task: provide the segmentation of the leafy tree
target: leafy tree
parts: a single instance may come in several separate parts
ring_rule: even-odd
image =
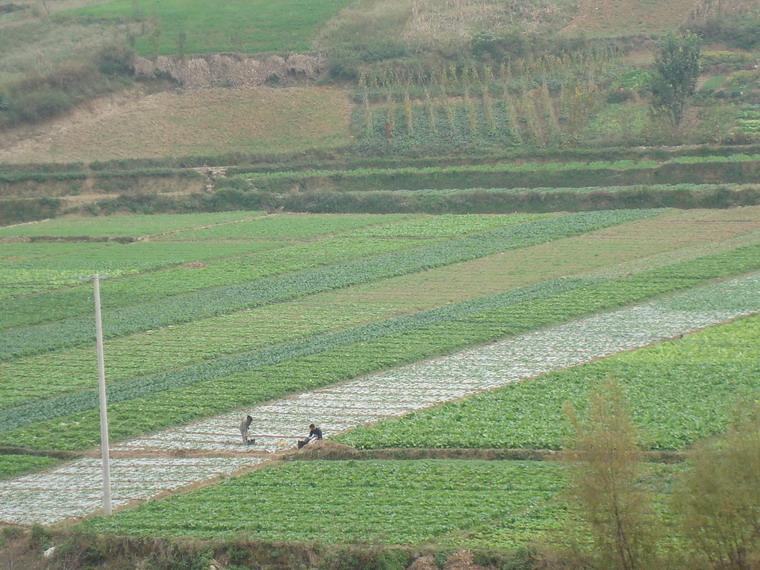
[[[579,421],[569,403],[566,410],[575,431],[568,457],[573,463],[567,496],[593,540],[593,554],[599,568],[623,570],[649,569],[655,567],[654,559],[656,547],[655,518],[651,505],[652,497],[640,487],[640,452],[637,446],[637,434],[619,384],[610,378],[590,395],[588,419],[584,422]]]
[[[701,54],[700,39],[691,32],[680,36],[669,34],[661,43],[655,59],[655,71],[651,86],[652,94],[652,109],[655,114],[667,117],[675,126],[680,125],[688,99],[695,93],[697,79],[699,75]]]
[[[737,419],[726,435],[719,440],[705,442],[692,453],[690,469],[681,477],[674,493],[675,511],[680,514],[680,523],[684,535],[698,552],[707,559],[713,568],[744,570],[760,566],[760,405],[756,404],[748,410],[740,405],[737,409],[744,412],[744,416]]]

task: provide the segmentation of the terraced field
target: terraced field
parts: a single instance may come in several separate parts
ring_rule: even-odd
[[[180,53],[197,54],[228,52],[256,53],[263,52],[277,52],[281,53],[310,51],[312,38],[316,35],[317,29],[333,16],[346,4],[346,0],[287,0],[275,3],[260,0],[252,1],[234,1],[213,9],[205,2],[197,0],[180,2],[175,1],[152,4],[145,2],[128,2],[124,0],[114,0],[67,12],[68,17],[85,20],[89,18],[123,20],[127,19],[144,20],[150,17],[158,21],[158,43],[148,37],[139,38],[136,48],[144,55],[168,55]],[[186,34],[186,45],[180,49],[177,38],[181,31]]]
[[[103,285],[111,429],[115,458],[114,494],[118,505],[260,465],[273,453],[290,448],[311,420],[320,423],[329,437],[353,429],[340,439],[366,449],[388,447],[559,448],[566,434],[560,407],[566,398],[581,405],[589,386],[610,374],[621,377],[651,449],[678,449],[724,429],[731,399],[757,393],[757,316],[649,348],[642,347],[760,311],[760,206],[727,210],[637,210],[481,216],[261,214],[257,212],[87,220],[65,219],[5,228],[0,236],[0,267],[7,305],[0,328],[0,445],[86,453],[99,443],[90,289],[76,280],[99,270],[110,275]],[[474,520],[488,520],[499,528],[498,548],[516,545],[533,529],[551,530],[561,519],[562,508],[550,500],[563,486],[559,465],[461,463],[463,478],[451,490],[482,504],[479,477],[525,480],[527,485],[486,510],[453,510],[429,534],[413,532],[424,519],[389,534],[380,523],[371,541],[413,544],[432,539],[442,544],[483,545],[484,530]],[[56,467],[50,463],[28,464],[11,455],[8,480],[0,485],[0,521],[52,522],[93,512],[98,506],[98,462],[87,457]],[[195,530],[180,524],[188,507],[204,513],[226,488],[216,486],[174,501],[156,503],[91,527],[110,532],[150,533],[157,511],[168,513],[166,535],[225,536],[242,532],[265,540],[288,540],[305,530],[297,518],[288,531],[274,515],[255,528],[228,522],[244,514],[225,504],[214,523],[199,515]],[[346,472],[362,489],[374,468],[383,489],[389,472],[413,478],[426,471],[444,477],[457,463],[353,464]],[[387,501],[392,485],[350,516],[356,521],[406,516],[406,501]],[[227,484],[272,486],[292,475],[269,467]],[[242,412],[252,412],[257,444],[242,449],[236,430]],[[439,509],[427,491],[409,492],[409,506],[420,500]],[[355,541],[348,527],[336,530],[331,542]],[[67,501],[55,501],[64,488],[72,491]],[[168,477],[159,458],[174,462]],[[327,477],[335,466],[315,464]],[[136,478],[151,482],[138,489],[131,483]],[[52,465],[52,472],[22,475]],[[515,521],[500,528],[507,512]],[[297,479],[302,467],[287,467]]]

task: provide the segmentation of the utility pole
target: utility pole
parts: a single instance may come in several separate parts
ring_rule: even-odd
[[[110,469],[110,457],[107,410],[107,397],[105,381],[105,370],[100,291],[100,280],[97,273],[94,278],[94,292],[96,327],[96,335],[99,381],[99,397],[101,441],[103,497],[103,507],[106,515],[111,515],[112,511],[111,498]]]

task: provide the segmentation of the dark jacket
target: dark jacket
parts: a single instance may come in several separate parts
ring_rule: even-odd
[[[309,439],[316,439],[321,440],[323,437],[321,429],[318,427],[313,428],[309,433]]]

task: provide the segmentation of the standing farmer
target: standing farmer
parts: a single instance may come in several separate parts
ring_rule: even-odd
[[[245,419],[242,420],[240,426],[240,430],[242,438],[244,445],[249,445],[255,443],[255,440],[248,440],[248,432],[253,419],[250,415],[247,415]]]

